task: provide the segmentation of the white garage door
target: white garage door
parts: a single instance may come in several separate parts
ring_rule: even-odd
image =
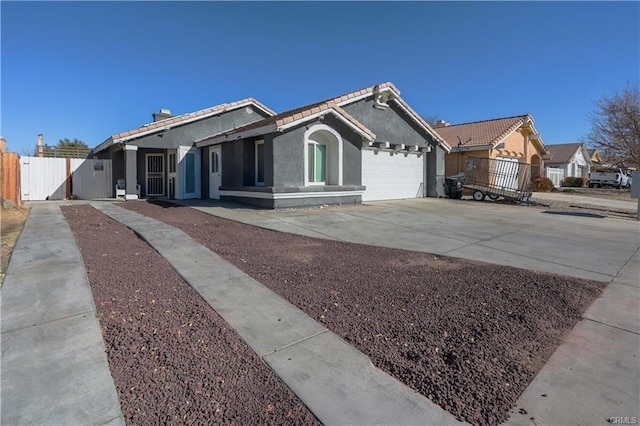
[[[376,152],[372,150],[362,150],[362,184],[367,187],[362,198],[365,201],[417,198],[423,197],[423,171],[424,157],[411,154],[394,153],[381,151]]]

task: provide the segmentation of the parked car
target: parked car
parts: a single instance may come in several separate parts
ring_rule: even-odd
[[[586,185],[590,188],[596,187],[611,186],[618,189],[623,188],[629,188],[631,184],[629,176],[620,169],[605,169],[595,170],[589,173],[589,178]]]

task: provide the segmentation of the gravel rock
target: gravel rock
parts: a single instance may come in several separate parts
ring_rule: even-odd
[[[135,201],[121,206],[177,227],[289,301],[345,339],[372,359],[374,364],[430,399],[462,420],[475,424],[498,424],[507,419],[519,396],[593,300],[599,295],[605,283],[408,251],[323,240],[263,229],[215,217],[188,207],[179,207],[166,202]]]
[[[127,424],[318,424],[317,419],[226,323],[176,272],[161,256],[127,228],[88,205],[61,207],[76,238],[84,259],[105,343],[109,363]]]

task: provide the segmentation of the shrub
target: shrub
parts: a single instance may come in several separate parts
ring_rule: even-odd
[[[553,182],[548,178],[546,177],[538,177],[534,179],[533,187],[533,191],[536,192],[551,192],[554,188]]]
[[[580,187],[584,186],[585,182],[585,179],[581,177],[566,177],[563,182],[563,186],[566,187]]]

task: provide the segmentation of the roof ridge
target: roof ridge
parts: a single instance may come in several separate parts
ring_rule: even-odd
[[[438,129],[439,129],[471,124],[475,124],[494,121],[512,119],[518,118],[531,117],[531,114],[519,114],[521,115],[516,115],[512,116],[495,118],[468,122],[461,123],[455,124],[451,124],[447,126],[434,128],[437,133]]]
[[[276,113],[265,105],[258,101],[252,97],[248,97],[231,102],[227,102],[198,110],[177,115],[153,122],[144,124],[138,127],[111,135],[111,138],[116,139],[141,133],[146,131],[150,131],[175,124],[178,124],[189,119],[209,114],[213,114],[226,111],[227,109],[248,103],[252,103],[256,105],[260,108],[275,115]]]
[[[580,145],[585,143],[583,142],[569,142],[571,143],[566,143],[550,144],[547,146],[561,146],[576,145]]]

